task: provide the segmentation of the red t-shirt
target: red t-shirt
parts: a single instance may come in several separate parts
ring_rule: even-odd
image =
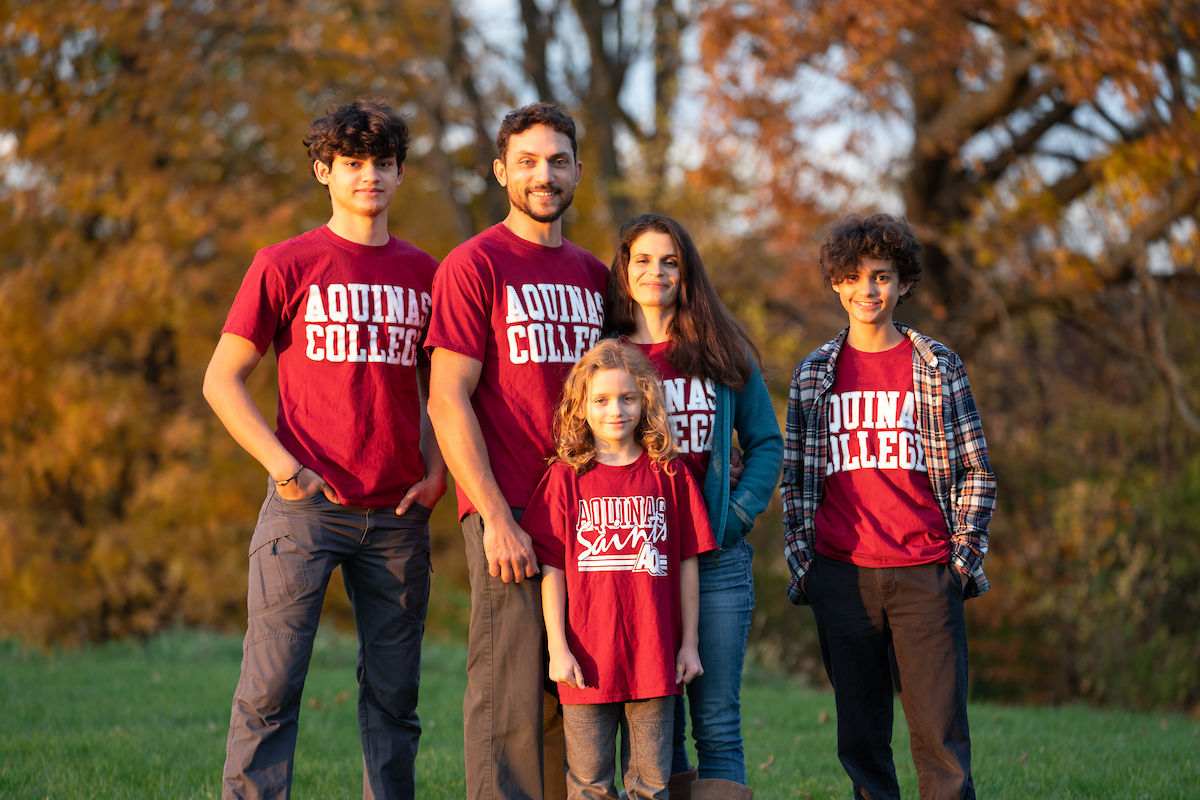
[[[410,486],[426,476],[420,447],[420,409],[416,371],[419,358],[428,363],[421,345],[430,314],[432,287],[437,261],[421,250],[393,236],[386,246],[366,246],[343,239],[324,226],[258,251],[234,301],[223,331],[248,339],[264,355],[273,342],[278,359],[279,389],[277,436],[288,452],[327,481],[344,505],[370,508],[396,506]]]
[[[589,704],[655,698],[682,693],[675,681],[675,658],[682,641],[679,565],[685,559],[716,548],[700,488],[689,471],[676,462],[671,476],[644,454],[628,466],[597,465],[581,476],[563,461],[553,464],[537,488],[520,522],[532,538],[539,562],[565,571],[567,594],[567,641],[583,672],[586,689],[558,685],[562,703]]]
[[[574,363],[599,339],[609,271],[596,257],[565,240],[560,247],[547,247],[523,240],[500,222],[454,249],[444,260],[434,283],[434,310],[425,349],[444,348],[482,362],[481,375],[472,399],[496,482],[510,507],[524,508],[545,471],[546,459],[553,454],[553,419],[566,375]],[[477,510],[460,486],[457,490],[460,518]]]
[[[892,349],[877,353],[858,351],[844,344],[838,359],[835,378],[825,409],[828,424],[829,452],[824,495],[814,520],[817,551],[828,557],[868,567],[906,566],[948,561],[952,544],[944,519],[933,494],[915,418],[912,342],[907,339]]]
[[[685,375],[672,366],[668,357],[674,342],[642,344],[623,339],[647,355],[660,378],[667,406],[668,417],[674,440],[680,451],[682,458],[702,487],[704,482],[711,457],[716,398],[715,386],[711,380]]]

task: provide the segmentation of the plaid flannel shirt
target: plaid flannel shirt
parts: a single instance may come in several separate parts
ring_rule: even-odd
[[[990,589],[982,567],[988,544],[987,526],[994,512],[996,481],[989,462],[984,435],[963,364],[957,355],[940,343],[896,322],[897,329],[913,341],[913,371],[917,429],[921,436],[933,492],[952,538],[951,561],[967,575],[966,598],[978,596]],[[849,328],[805,358],[797,367],[790,388],[785,437],[784,464],[781,486],[786,540],[785,554],[791,573],[788,596],[795,605],[808,603],[799,581],[811,566],[815,553],[815,515],[822,500],[828,460],[828,421],[823,409],[835,378],[836,362]]]

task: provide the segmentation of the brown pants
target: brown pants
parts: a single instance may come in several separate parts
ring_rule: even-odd
[[[540,578],[507,584],[489,574],[483,543],[483,524],[479,514],[470,514],[462,523],[471,588],[472,605],[468,640],[467,685],[463,708],[467,800],[562,800],[566,797],[565,764],[561,710],[556,696],[546,690],[546,652]],[[514,516],[519,519],[520,509],[514,509]]]

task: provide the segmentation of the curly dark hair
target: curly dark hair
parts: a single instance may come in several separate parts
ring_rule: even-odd
[[[680,284],[676,312],[668,328],[673,345],[668,356],[669,363],[682,374],[705,378],[741,391],[752,374],[751,358],[761,365],[761,355],[746,330],[722,302],[708,275],[693,239],[681,224],[666,215],[650,213],[629,219],[623,226],[611,267],[604,323],[604,335],[614,332],[626,336],[634,334],[636,325],[628,277],[632,246],[643,234],[653,231],[669,235],[674,243],[680,270]]]
[[[320,161],[331,167],[335,156],[364,157],[378,158],[394,155],[398,165],[404,163],[410,139],[410,133],[406,120],[385,100],[360,98],[327,110],[326,115],[312,122],[303,141],[313,162]]]
[[[509,112],[501,124],[496,140],[500,161],[505,162],[510,138],[526,131],[537,125],[544,125],[567,136],[571,144],[573,155],[577,157],[578,149],[575,124],[572,118],[559,109],[557,105],[544,102],[537,102]]]
[[[908,284],[908,288],[900,298],[900,302],[909,295],[922,276],[920,260],[921,245],[912,226],[906,219],[882,213],[871,215],[853,214],[840,218],[831,224],[820,249],[820,267],[826,286],[839,283],[859,268],[863,258],[891,261],[901,284]]]

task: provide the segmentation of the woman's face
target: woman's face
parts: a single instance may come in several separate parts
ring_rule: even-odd
[[[678,300],[680,277],[679,257],[672,237],[665,233],[653,230],[642,234],[630,244],[630,256],[628,270],[629,292],[633,302],[644,308],[674,309]]]

